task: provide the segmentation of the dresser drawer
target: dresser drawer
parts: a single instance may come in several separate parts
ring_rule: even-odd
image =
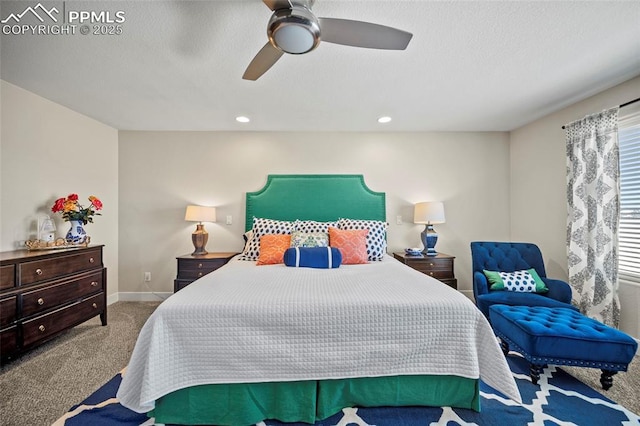
[[[224,265],[227,261],[226,259],[200,260],[195,260],[187,259],[189,260],[179,259],[178,264],[179,278],[184,279],[196,279],[214,271]]]
[[[45,339],[61,331],[85,321],[90,318],[104,311],[104,295],[100,293],[82,301],[42,316],[30,320],[23,323],[23,346],[26,347]]]
[[[453,259],[442,259],[434,258],[432,259],[426,258],[421,261],[416,263],[426,270],[440,270],[453,271]]]
[[[0,301],[0,329],[16,321],[17,317],[17,296],[13,296],[7,298]]]
[[[442,279],[453,278],[454,276],[451,270],[446,270],[432,269],[424,267],[424,268],[419,265],[411,266],[415,269],[425,274],[438,279]]]
[[[17,326],[14,326],[1,331],[0,332],[0,355],[4,358],[16,352],[18,339]]]
[[[102,263],[102,259],[101,250],[84,250],[80,252],[67,255],[62,257],[42,260],[23,263],[19,265],[20,286],[44,281],[54,278],[96,268],[101,267]]]
[[[67,303],[104,290],[103,288],[102,271],[69,280],[60,282],[28,292],[23,293],[22,306],[22,316],[27,317],[50,309],[62,304]]]
[[[15,286],[15,265],[7,265],[0,267],[0,290],[9,289]]]
[[[208,274],[218,268],[213,268],[203,269],[205,268],[198,270],[180,270],[179,277],[181,279],[189,279],[194,280]]]

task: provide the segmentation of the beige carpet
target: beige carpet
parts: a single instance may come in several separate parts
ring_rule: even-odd
[[[78,326],[52,341],[0,369],[0,424],[4,426],[23,426],[50,425],[70,408],[84,399],[111,378],[127,364],[140,329],[158,303],[118,302],[108,307],[109,325],[101,327],[98,317]],[[615,375],[612,389],[603,392],[599,382],[600,370],[583,368],[562,368],[608,397],[640,415],[640,361],[638,353],[628,372]]]
[[[25,426],[50,425],[74,405],[79,403],[110,379],[128,363],[139,331],[146,320],[159,303],[119,302],[108,306],[108,326],[102,327],[97,317],[78,326],[0,369],[0,424],[4,426]]]

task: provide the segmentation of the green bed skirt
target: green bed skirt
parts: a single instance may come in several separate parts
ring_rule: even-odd
[[[452,376],[424,376],[403,376],[312,381],[240,384],[203,385],[179,390],[164,396],[156,401],[155,409],[148,413],[157,423],[191,425],[254,425],[262,420],[273,419],[283,422],[303,422],[312,424],[335,414],[345,407],[420,406],[446,406],[471,409],[480,412],[479,380]]]

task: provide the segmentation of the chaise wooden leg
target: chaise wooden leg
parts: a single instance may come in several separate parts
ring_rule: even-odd
[[[604,390],[607,390],[611,388],[613,383],[613,375],[617,374],[617,371],[608,370],[602,369],[602,373],[601,376],[600,381]]]
[[[530,366],[530,375],[533,385],[537,384],[544,367],[543,365],[535,364],[531,363]]]

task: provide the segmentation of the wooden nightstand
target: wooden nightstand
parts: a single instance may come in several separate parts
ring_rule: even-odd
[[[174,293],[185,287],[199,278],[219,268],[224,265],[234,256],[239,253],[231,252],[219,252],[215,253],[209,253],[205,255],[194,256],[189,254],[177,257],[177,276],[174,282]]]
[[[411,256],[401,252],[392,253],[396,259],[418,271],[435,278],[455,289],[457,289],[457,280],[454,274],[454,261],[455,257],[444,253],[439,253],[435,256]]]

